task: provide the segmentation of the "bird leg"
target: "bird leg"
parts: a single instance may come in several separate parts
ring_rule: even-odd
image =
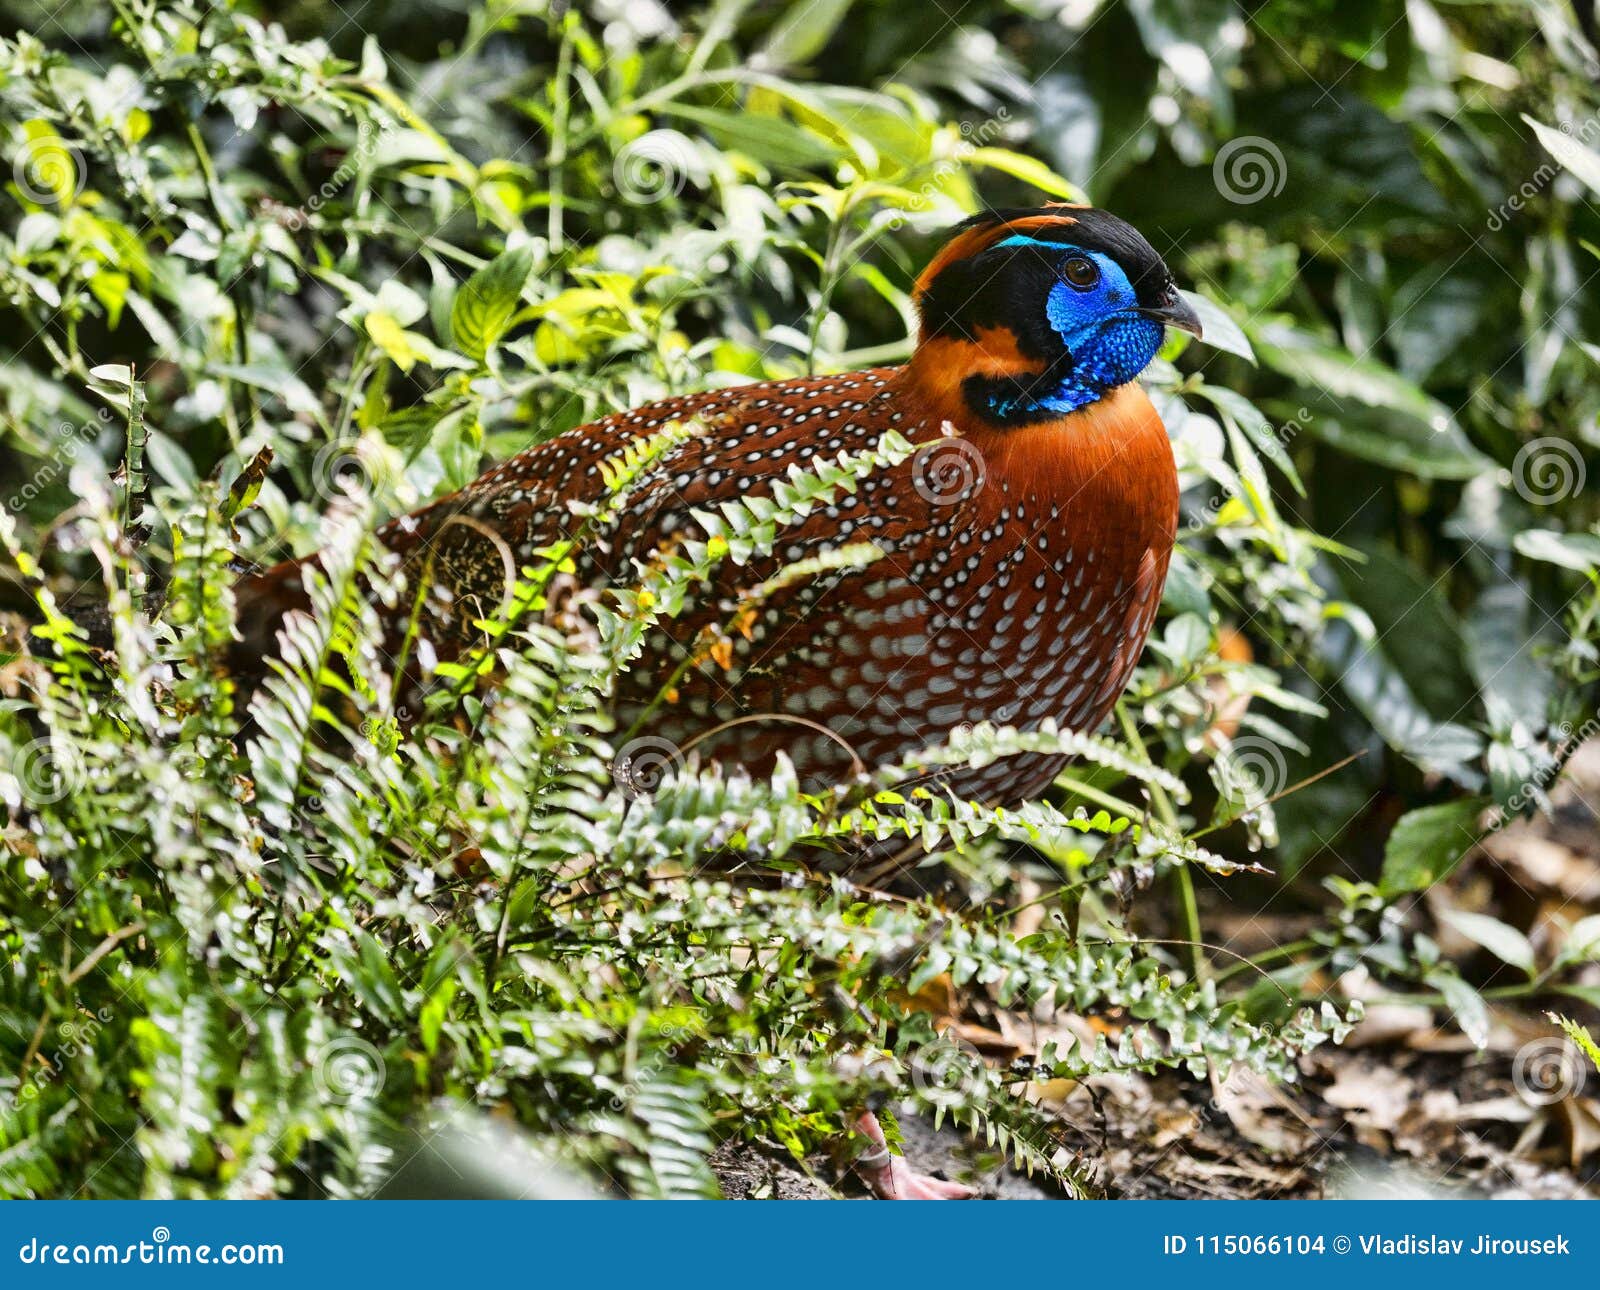
[[[878,1198],[888,1200],[954,1200],[975,1198],[977,1189],[959,1183],[942,1180],[916,1172],[905,1159],[890,1153],[882,1128],[872,1111],[864,1111],[854,1124],[854,1130],[869,1139],[870,1146],[853,1162],[857,1174]]]

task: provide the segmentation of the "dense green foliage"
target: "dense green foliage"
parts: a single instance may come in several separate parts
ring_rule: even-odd
[[[427,1134],[471,1107],[508,1113],[542,1152],[640,1195],[714,1191],[706,1156],[731,1133],[810,1152],[871,1096],[887,1092],[976,1126],[1073,1186],[1032,1080],[1241,1060],[1278,1075],[1347,1020],[1328,983],[1350,966],[1446,1001],[1470,1036],[1484,1031],[1481,995],[1406,916],[1494,822],[1537,808],[1578,737],[1593,733],[1600,545],[1584,473],[1598,443],[1600,100],[1593,51],[1556,6],[1287,3],[972,3],[934,32],[926,10],[874,0],[656,6],[286,4],[79,4],[7,3],[0,55],[0,126],[17,161],[0,209],[5,467],[12,599],[49,644],[4,671],[0,928],[0,1194],[369,1195]],[[620,754],[606,699],[655,615],[675,613],[717,563],[771,550],[787,523],[911,447],[894,439],[703,522],[704,536],[590,606],[560,603],[561,550],[529,570],[485,654],[447,671],[425,722],[403,730],[363,587],[400,596],[368,531],[537,439],[663,392],[893,360],[909,352],[909,281],[941,228],[977,206],[1086,196],[1139,224],[1197,293],[1209,343],[1172,348],[1149,374],[1183,472],[1185,518],[1160,627],[1111,728],[1095,736],[985,729],[821,798],[673,756],[646,767]],[[282,673],[244,705],[218,660],[232,629],[233,568],[326,548],[315,617],[294,626]],[[939,974],[1035,1015],[1097,1014],[1115,1037],[1000,1071],[941,1035],[915,995]],[[894,790],[919,769],[1044,745],[1076,754],[1052,798],[1009,811]],[[1256,971],[1203,949],[1196,871],[1250,897],[1311,901],[1318,929]],[[937,896],[894,896],[827,876],[827,858],[864,833],[922,844]],[[1485,917],[1474,934],[1521,973],[1520,993],[1560,990],[1580,951],[1541,965]],[[114,649],[87,645],[76,603],[110,600]],[[611,462],[619,499],[662,441]],[[1017,912],[1039,904],[1048,915],[1019,937]],[[731,882],[730,859],[772,880]]]

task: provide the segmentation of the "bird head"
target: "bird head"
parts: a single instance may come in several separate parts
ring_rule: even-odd
[[[915,365],[944,385],[958,378],[961,410],[991,425],[1012,426],[1059,418],[1092,404],[1114,389],[1134,380],[1157,354],[1169,325],[1200,335],[1200,320],[1183,298],[1159,254],[1135,228],[1105,211],[1084,206],[1053,205],[1038,209],[986,212],[963,223],[918,279],[915,293],[922,323]]]

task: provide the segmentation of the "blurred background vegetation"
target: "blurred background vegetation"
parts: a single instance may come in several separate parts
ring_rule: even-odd
[[[719,1033],[732,1005],[680,1000],[653,966],[611,945],[614,993],[590,1000],[569,980],[514,1021],[528,1047],[509,1062],[495,995],[508,924],[479,923],[457,998],[439,925],[405,903],[449,868],[415,837],[447,833],[443,788],[400,829],[386,816],[362,859],[327,868],[356,821],[328,816],[318,767],[284,789],[305,837],[257,820],[241,834],[269,868],[240,877],[203,845],[206,891],[184,895],[144,809],[163,748],[194,745],[193,706],[141,715],[135,692],[171,703],[170,676],[127,671],[139,597],[172,584],[177,611],[145,650],[167,664],[206,620],[209,591],[184,588],[184,527],[207,515],[231,529],[203,540],[211,574],[325,546],[328,508],[359,495],[369,519],[415,507],[531,442],[666,392],[900,360],[910,352],[909,284],[946,226],[979,207],[1090,199],[1138,225],[1199,299],[1208,343],[1170,349],[1149,378],[1172,433],[1185,487],[1180,543],[1157,636],[1111,731],[1118,753],[1068,771],[1051,809],[1110,811],[1096,825],[942,833],[934,855],[968,906],[1011,935],[1010,911],[1044,898],[1061,911],[1059,953],[1083,953],[1080,927],[1184,990],[1189,1012],[1276,1025],[1359,966],[1487,1037],[1490,999],[1599,1004],[1600,925],[1579,902],[1534,928],[1495,908],[1455,910],[1456,952],[1443,955],[1416,899],[1509,820],[1545,810],[1561,767],[1595,728],[1600,508],[1586,482],[1600,446],[1600,73],[1587,4],[1024,0],[918,5],[871,0],[538,3],[36,4],[0,4],[0,125],[14,162],[0,218],[1,389],[12,603],[131,591],[122,664],[60,663],[81,704],[69,721],[15,671],[8,682],[10,858],[0,926],[21,969],[4,985],[10,1105],[0,1173],[7,1191],[361,1192],[385,1172],[350,1109],[411,1125],[435,1097],[508,1104],[535,1134],[620,1096],[572,1055],[670,1012],[663,1052],[693,1028],[706,1080],[657,1071],[663,1119],[626,1127],[600,1116],[562,1150],[642,1191],[714,1188],[697,1159],[732,1129],[811,1151],[834,1110],[901,1075],[836,1062],[851,1021],[814,1019],[781,1055],[825,1092],[753,1059],[782,1027]],[[305,921],[273,978],[303,991],[279,1066],[325,1073],[320,1055],[358,1030],[391,1079],[322,1109],[304,1081],[288,1128],[200,1062],[206,1112],[166,1104],[169,1076],[227,1033],[228,1066],[274,1066],[224,1016],[289,911]],[[1259,952],[1268,983],[1162,939],[1232,944],[1218,920],[1230,906],[1292,916],[1305,934]],[[105,1009],[91,1039],[24,1100],[54,1026]],[[992,1071],[946,1105],[1051,1146],[997,1109],[1004,1082]],[[787,962],[789,976],[845,972],[865,998],[895,974],[858,946],[846,967]],[[932,1032],[895,1027],[887,997],[870,1039],[898,1059]],[[90,908],[76,895],[132,855],[151,862]],[[273,775],[245,750],[211,746],[201,759],[247,779]],[[208,768],[220,829],[257,809]],[[555,998],[573,1027],[540,1046],[528,1029]],[[797,1001],[760,973],[744,986],[788,1018]],[[1258,1031],[1200,1048],[1275,1057]],[[1191,861],[1218,871],[1263,862],[1273,875],[1193,879]],[[167,909],[181,970],[166,959],[150,902]],[[1075,1009],[1142,1007],[1082,985]],[[463,309],[461,285],[475,274],[488,311]],[[1190,1058],[1165,1012],[1166,1061]],[[440,785],[474,782],[444,751]],[[747,1060],[718,1067],[710,1032]],[[658,1154],[675,1133],[693,1144],[681,1161]],[[224,890],[243,925],[215,927]],[[863,918],[829,890],[839,928]],[[637,869],[684,858],[665,841]],[[342,926],[313,925],[334,891]],[[1128,903],[1158,873],[1159,898]]]

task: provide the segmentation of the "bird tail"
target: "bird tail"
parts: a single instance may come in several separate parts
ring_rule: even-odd
[[[306,559],[310,558],[285,560],[262,571],[242,577],[234,586],[236,609],[236,638],[228,650],[228,667],[236,676],[255,677],[266,675],[266,659],[276,655],[278,632],[286,616],[296,609],[309,611],[312,605],[304,589],[302,569]]]
[[[309,608],[310,602],[303,589],[300,560],[289,560],[240,578],[234,585],[237,635],[225,654],[229,671],[243,678],[260,678],[267,674],[267,659],[275,655],[277,633],[289,611]],[[9,623],[12,642],[34,657],[50,657],[53,648],[45,634],[47,615],[29,589],[13,581],[0,590],[0,615]],[[83,586],[59,598],[55,608],[76,627],[83,642],[96,651],[113,649],[115,642],[114,619],[110,602]],[[165,598],[165,587],[147,590],[143,609],[152,619],[160,614]]]

